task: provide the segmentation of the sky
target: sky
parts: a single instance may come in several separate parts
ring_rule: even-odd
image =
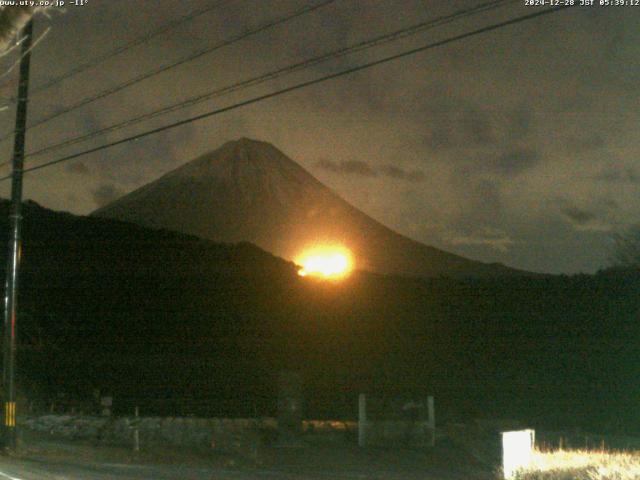
[[[499,262],[521,269],[553,273],[590,273],[610,265],[613,235],[638,222],[640,211],[639,123],[640,117],[640,7],[594,6],[568,9],[433,49],[228,112],[27,174],[24,196],[52,209],[84,215],[227,141],[245,137],[269,141],[352,204],[393,229],[421,242],[480,261]],[[218,7],[30,97],[29,121],[37,121],[88,97],[297,10],[321,0],[197,0],[173,1],[91,0],[85,5],[37,16],[31,83],[33,89],[195,10],[220,2]],[[156,110],[197,95],[387,33],[480,4],[479,0],[336,0],[326,6],[236,42],[28,130],[28,152]],[[322,64],[27,160],[30,166],[331,73],[541,9],[525,5],[523,0]],[[16,55],[1,57],[0,102],[8,107],[0,112],[0,133],[10,132],[15,118],[11,102],[17,83]],[[0,142],[0,158],[10,160],[11,141]],[[9,197],[9,182],[0,183],[0,197]],[[5,165],[0,175],[11,173]]]

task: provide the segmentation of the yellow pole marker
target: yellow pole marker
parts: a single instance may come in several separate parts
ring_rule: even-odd
[[[16,406],[15,402],[5,402],[5,426],[10,427],[16,427]]]

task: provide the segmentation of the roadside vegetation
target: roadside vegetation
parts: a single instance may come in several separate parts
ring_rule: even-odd
[[[625,480],[640,479],[640,451],[627,452],[582,450],[561,450],[547,451],[535,450],[531,466],[514,477],[518,480]]]

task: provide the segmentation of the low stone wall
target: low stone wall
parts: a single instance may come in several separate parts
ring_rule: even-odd
[[[232,451],[252,449],[259,445],[270,443],[277,440],[277,422],[275,418],[241,419],[179,417],[111,417],[68,415],[43,415],[18,417],[19,428],[68,440],[81,440],[107,445],[132,445],[133,433],[137,428],[141,445],[155,445],[189,447]],[[353,422],[309,420],[303,422],[301,438],[314,441],[345,442],[355,435],[357,424]]]
[[[23,417],[18,419],[18,427],[64,439],[92,441],[98,444],[113,445],[131,445],[134,430],[138,430],[141,445],[159,445],[234,450],[254,447],[267,437],[275,435],[277,424],[274,418],[254,419],[183,418],[139,417],[113,417],[53,415]]]

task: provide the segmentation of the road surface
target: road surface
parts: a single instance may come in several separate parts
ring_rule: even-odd
[[[441,443],[433,449],[367,448],[362,449],[349,445],[318,445],[290,448],[264,448],[251,459],[234,456],[217,455],[213,452],[195,452],[188,450],[149,448],[137,453],[125,448],[94,445],[80,442],[64,442],[49,438],[28,437],[15,455],[0,454],[0,480],[188,480],[365,480],[494,480],[495,476],[492,468],[476,463],[461,450]]]
[[[136,464],[75,461],[71,460],[29,459],[0,457],[0,480],[149,480],[269,480],[273,479],[292,480],[357,480],[369,479],[376,480],[465,480],[479,478],[491,478],[485,475],[471,476],[469,471],[461,471],[453,464],[451,468],[439,467],[408,468],[389,465],[387,469],[379,466],[352,465],[331,467],[326,467],[295,465],[281,465],[276,468],[233,468],[156,464]]]

